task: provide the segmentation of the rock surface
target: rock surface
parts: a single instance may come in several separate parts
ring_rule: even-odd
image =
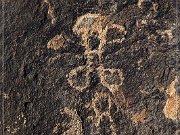
[[[179,62],[180,58],[179,47],[180,42],[179,37],[180,23],[179,17],[180,2],[171,0],[31,0],[5,0],[0,3],[2,9],[1,24],[5,26],[1,30],[1,43],[3,44],[1,54],[2,63],[1,89],[2,89],[0,102],[2,109],[0,113],[1,119],[0,127],[2,135],[108,135],[180,135],[180,69]]]

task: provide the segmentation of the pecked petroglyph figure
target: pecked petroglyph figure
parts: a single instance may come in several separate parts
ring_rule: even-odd
[[[115,101],[121,100],[122,103],[125,100],[122,92],[121,91],[121,86],[124,80],[123,75],[121,69],[115,69],[113,68],[109,69],[104,68],[103,64],[102,63],[102,55],[105,46],[112,42],[118,42],[120,43],[125,40],[125,36],[127,32],[125,29],[125,27],[117,24],[115,24],[107,20],[110,20],[109,16],[102,16],[99,14],[92,14],[88,13],[88,14],[82,16],[78,18],[76,23],[73,28],[73,32],[79,36],[81,37],[81,43],[85,48],[85,52],[84,54],[87,58],[87,64],[84,66],[80,66],[72,70],[71,71],[68,76],[68,82],[70,86],[77,90],[81,92],[87,88],[90,84],[90,73],[95,71],[96,72],[97,72],[100,79],[101,84],[105,87],[109,89],[112,94],[114,95],[118,93],[120,98]],[[109,35],[113,35],[113,37],[107,37],[107,32]],[[117,34],[110,34],[115,32]]]
[[[112,135],[116,135],[117,134],[116,131],[116,125],[111,115],[110,111],[113,103],[112,98],[108,93],[100,92],[96,92],[93,99],[92,100],[91,104],[93,109],[95,113],[95,116],[93,120],[92,121],[92,122],[95,126],[97,130],[97,134],[100,134],[99,128],[100,130],[101,126],[102,123],[106,123],[107,125],[107,129],[109,129],[105,132],[112,134]],[[92,119],[91,116],[90,119]]]

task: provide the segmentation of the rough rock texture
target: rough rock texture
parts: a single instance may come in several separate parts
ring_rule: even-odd
[[[179,39],[180,21],[178,17],[180,13],[180,1],[166,0],[5,0],[0,2],[1,8],[1,41],[2,45],[1,58],[2,59],[1,80],[0,88],[2,89],[0,103],[2,107],[0,114],[1,118],[0,134],[5,135],[111,135],[180,135],[180,77],[179,73],[180,66]]]

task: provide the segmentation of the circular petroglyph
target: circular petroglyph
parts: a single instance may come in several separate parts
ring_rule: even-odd
[[[82,91],[88,87],[90,83],[90,78],[89,76],[90,70],[89,70],[84,66],[80,66],[72,70],[71,71],[68,76],[68,81],[71,87],[75,88],[77,90]]]

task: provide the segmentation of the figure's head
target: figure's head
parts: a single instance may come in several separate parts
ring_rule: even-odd
[[[73,28],[73,32],[79,36],[81,37],[81,42],[84,47],[85,45],[85,47],[87,51],[98,50],[98,51],[102,50],[103,46],[107,45],[106,44],[106,43],[113,42],[121,42],[125,40],[125,37],[124,37],[127,33],[124,26],[123,26],[113,23],[113,21],[111,21],[111,16],[103,16],[99,14],[92,14],[88,13],[78,18]]]

